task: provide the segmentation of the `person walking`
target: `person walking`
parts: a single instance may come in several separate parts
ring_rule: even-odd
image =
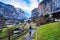
[[[29,34],[31,37],[32,30],[32,26],[30,24],[29,30]]]

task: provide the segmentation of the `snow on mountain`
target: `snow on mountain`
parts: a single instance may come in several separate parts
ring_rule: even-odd
[[[4,15],[5,18],[12,19],[25,19],[26,17],[24,11],[20,8],[15,8],[14,6],[7,4],[3,4],[5,3],[0,2],[0,14]]]

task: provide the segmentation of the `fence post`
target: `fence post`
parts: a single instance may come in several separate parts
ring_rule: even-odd
[[[10,40],[10,34],[8,39],[9,40]]]
[[[10,40],[11,30],[12,29],[8,29],[8,40]]]

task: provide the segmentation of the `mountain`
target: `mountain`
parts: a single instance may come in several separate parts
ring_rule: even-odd
[[[39,15],[38,8],[34,8],[31,12],[32,13],[30,19],[35,22],[35,18],[36,20]]]
[[[20,8],[16,8],[17,13],[18,15],[18,19],[26,19],[28,17],[24,14],[26,13]]]
[[[38,16],[39,15],[38,8],[36,8],[32,10],[31,12],[31,14],[32,12],[31,17]]]
[[[14,7],[14,6],[2,3],[1,1],[0,3],[0,14],[4,15],[4,17],[11,19],[15,18],[14,19],[17,17],[13,17],[16,15],[16,11]]]
[[[14,6],[7,4],[3,4],[5,3],[0,2],[0,14],[4,16],[5,18],[10,19],[25,19],[26,18],[25,13],[21,8],[15,8]]]

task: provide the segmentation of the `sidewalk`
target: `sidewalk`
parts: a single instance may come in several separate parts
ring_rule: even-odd
[[[36,30],[33,30],[31,36],[28,34],[30,33],[26,34],[26,35],[24,40],[32,40],[33,35],[35,31]]]

